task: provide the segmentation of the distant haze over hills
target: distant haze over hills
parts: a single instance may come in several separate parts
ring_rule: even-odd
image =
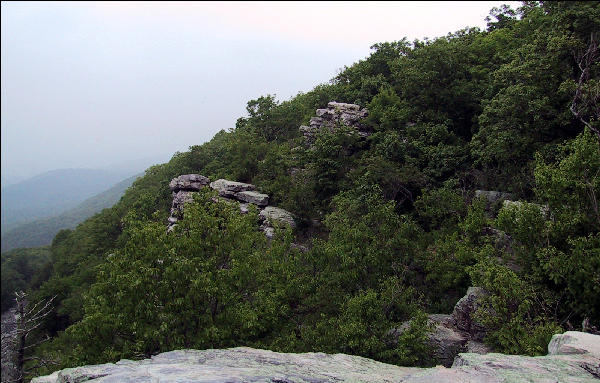
[[[125,161],[106,165],[99,169],[59,169],[46,172],[16,183],[6,185],[2,184],[1,207],[1,216],[2,234],[20,225],[39,219],[53,217],[74,208],[85,200],[112,187],[119,182],[142,172],[150,166],[168,161],[170,156],[162,155],[129,161]],[[3,182],[17,179],[19,176],[3,175]]]
[[[47,172],[24,181],[2,188],[1,205],[1,220],[3,232],[13,225],[30,221],[35,219],[53,216],[72,208],[86,199],[110,187],[131,175],[129,174],[93,169],[61,169]]]
[[[128,160],[124,160],[116,161],[108,159],[98,162],[94,165],[84,165],[72,167],[65,167],[61,169],[52,169],[33,173],[25,172],[20,173],[3,168],[0,179],[2,188],[22,182],[35,177],[41,176],[49,172],[60,170],[75,169],[85,169],[104,170],[116,173],[122,173],[126,177],[143,172],[150,166],[164,163],[169,161],[174,153],[163,153],[150,156]]]
[[[34,247],[47,245],[51,244],[53,238],[61,229],[71,229],[77,226],[81,222],[99,212],[103,209],[108,208],[117,203],[126,190],[141,174],[130,177],[116,184],[109,189],[102,192],[87,199],[75,207],[64,212],[59,215],[48,218],[43,218],[15,226],[8,230],[2,229],[1,252],[17,248]]]

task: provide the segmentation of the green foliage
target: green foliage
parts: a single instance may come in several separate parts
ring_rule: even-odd
[[[540,155],[536,159],[535,177],[536,183],[535,191],[539,199],[547,202],[555,223],[552,228],[558,236],[565,237],[571,235],[584,234],[592,230],[596,232],[600,231],[600,146],[591,132],[587,130],[574,139],[560,146],[557,161],[553,163],[546,163]]]
[[[418,218],[420,225],[428,230],[439,230],[448,227],[455,227],[458,223],[466,214],[466,205],[463,197],[459,191],[451,187],[450,184],[438,189],[424,190],[415,203],[415,212]]]
[[[21,291],[26,291],[33,287],[37,287],[39,277],[44,267],[47,263],[50,255],[48,247],[39,247],[41,248],[17,249],[7,252],[1,254],[1,309],[2,313],[15,305],[15,297],[14,292]]]
[[[142,222],[134,220],[128,222],[129,239],[123,248],[108,257],[107,262],[98,269],[98,280],[91,288],[85,302],[86,317],[68,330],[67,334],[74,337],[82,347],[78,351],[80,360],[87,363],[140,355],[147,355],[176,348],[218,348],[259,339],[271,330],[272,322],[282,315],[271,273],[276,271],[277,262],[273,259],[287,256],[282,246],[267,247],[267,239],[256,228],[257,211],[242,216],[234,205],[212,202],[210,193],[201,193],[195,204],[188,205],[184,218],[172,233],[167,233],[162,222]]]
[[[550,294],[546,293],[538,287],[520,278],[512,271],[506,267],[493,262],[490,258],[483,258],[471,270],[471,276],[475,284],[486,289],[491,294],[484,299],[481,307],[476,314],[476,318],[490,331],[485,341],[501,352],[513,354],[541,355],[547,353],[547,345],[552,335],[562,331],[561,327],[552,319],[551,311],[556,302],[557,298]]]
[[[516,11],[506,7],[492,10],[487,30],[465,29],[434,40],[374,44],[371,56],[345,69],[329,83],[281,102],[270,94],[251,101],[234,128],[217,133],[210,141],[174,155],[168,163],[152,167],[128,189],[119,202],[71,230],[57,233],[50,250],[52,259],[30,283],[38,301],[56,295],[56,311],[44,327],[55,339],[35,352],[61,356],[63,366],[141,356],[180,347],[208,348],[244,345],[290,352],[316,351],[353,353],[394,363],[422,365],[432,363],[425,339],[428,326],[423,312],[449,312],[468,286],[480,285],[490,292],[479,316],[490,330],[486,341],[502,352],[541,354],[551,334],[587,319],[599,326],[600,223],[598,213],[600,149],[593,136],[569,110],[581,69],[573,56],[589,47],[591,33],[599,29],[598,2],[526,2]],[[172,233],[166,234],[166,220],[171,202],[170,179],[188,172],[252,183],[270,195],[272,204],[292,211],[300,220],[295,240],[306,247],[305,251],[291,251],[291,232],[269,242],[257,229],[256,211],[243,217],[235,207],[212,202],[204,192]],[[358,103],[371,113],[362,123],[373,132],[366,140],[344,126],[318,133],[314,145],[307,148],[297,128],[332,100]],[[511,191],[522,201],[501,208],[495,220],[484,199],[468,200],[475,189]],[[594,62],[584,89],[588,102],[597,88],[599,68]],[[410,326],[394,340],[389,331],[412,319]],[[3,283],[21,279],[21,275],[6,276],[3,268]],[[582,111],[594,125],[593,108]]]

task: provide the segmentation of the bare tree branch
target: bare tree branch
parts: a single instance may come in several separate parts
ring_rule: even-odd
[[[600,121],[600,94],[598,89],[590,89],[586,87],[589,83],[591,68],[599,60],[598,39],[599,32],[592,32],[590,38],[590,43],[585,51],[574,52],[575,60],[580,71],[580,74],[574,96],[570,108],[571,113],[587,127],[596,134],[600,143],[600,129],[593,125],[590,120]]]

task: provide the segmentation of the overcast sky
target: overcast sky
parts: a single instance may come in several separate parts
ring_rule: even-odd
[[[349,65],[369,55],[371,45],[378,42],[441,36],[468,26],[485,27],[485,18],[492,7],[507,3],[517,8],[516,2],[489,1],[485,2],[421,2],[223,3],[131,3],[121,2],[93,3],[1,2],[1,168],[3,179],[15,176],[28,177],[49,170],[63,168],[101,168],[113,164],[147,157],[168,159],[173,153],[207,141],[219,130],[232,128],[237,118],[245,115],[246,102],[265,94],[276,94],[279,100],[286,100],[334,77],[344,65]]]

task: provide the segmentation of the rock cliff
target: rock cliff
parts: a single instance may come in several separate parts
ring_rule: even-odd
[[[326,129],[331,132],[342,126],[346,126],[352,128],[360,137],[368,137],[372,132],[360,122],[361,120],[368,116],[368,110],[355,104],[340,103],[333,101],[327,104],[327,108],[316,110],[316,116],[311,118],[308,126],[300,126],[299,130],[301,131],[308,146],[312,146],[316,138],[317,133],[322,129]]]
[[[269,195],[256,191],[255,185],[222,179],[211,182],[209,178],[198,174],[186,174],[175,178],[170,182],[169,186],[172,192],[173,201],[172,202],[171,214],[168,220],[170,230],[177,224],[178,220],[183,219],[183,210],[186,203],[193,201],[193,194],[207,186],[218,192],[218,197],[227,202],[239,204],[240,213],[245,214],[248,212],[248,204],[254,204],[260,211],[259,216],[260,224],[260,228],[269,239],[273,237],[276,226],[283,225],[294,228],[296,226],[294,216],[289,212],[278,207],[268,206],[269,202]]]
[[[444,383],[485,383],[532,382],[596,383],[600,377],[600,336],[578,332],[568,332],[554,336],[550,342],[548,356],[532,357],[497,354],[480,355],[471,353],[459,354],[451,368],[439,367],[425,369],[401,367],[385,364],[361,357],[341,354],[330,355],[321,353],[288,354],[242,347],[223,350],[180,350],[163,353],[141,361],[122,360],[116,363],[80,367],[58,371],[51,375],[33,379],[31,383],[56,383],[79,382],[101,383],[116,382],[130,383],[153,382],[169,383],[182,382],[259,382],[271,383],[316,382],[391,382],[418,383],[433,382]]]

